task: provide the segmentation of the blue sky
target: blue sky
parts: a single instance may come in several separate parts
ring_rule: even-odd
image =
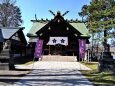
[[[81,7],[86,4],[89,4],[91,0],[17,0],[16,5],[19,6],[20,10],[21,9],[22,14],[22,18],[23,22],[22,27],[25,27],[25,29],[24,31],[25,35],[28,33],[32,25],[32,22],[29,20],[35,19],[35,14],[36,14],[38,19],[44,18],[43,19],[49,18],[48,19],[54,18],[53,17],[53,15],[51,13],[50,14],[48,10],[52,10],[55,14],[57,11],[61,11],[62,15],[65,11],[71,11],[66,15],[63,17],[66,19],[82,19],[78,16],[78,12],[82,11],[81,10]]]

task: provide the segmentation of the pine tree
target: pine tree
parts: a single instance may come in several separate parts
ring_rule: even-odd
[[[115,1],[113,0],[92,0],[90,3],[90,5],[87,5],[87,9],[85,9],[85,11],[86,12],[85,15],[82,16],[85,17],[85,21],[87,21],[87,24],[90,32],[93,33],[103,32],[104,34],[104,38],[103,42],[105,49],[108,44],[107,43],[107,41],[108,38],[112,38],[114,37],[115,39],[115,34],[112,34],[115,32],[113,32],[115,30],[112,30],[112,31],[111,33],[111,28],[112,29],[115,29]],[[81,13],[85,12],[84,11],[84,10],[82,10]],[[81,8],[83,9],[84,6]]]

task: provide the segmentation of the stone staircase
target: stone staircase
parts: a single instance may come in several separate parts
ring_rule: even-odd
[[[8,64],[9,60],[9,49],[5,49],[1,51],[0,56],[0,70],[8,70],[9,68]]]
[[[66,56],[54,55],[46,55],[48,56],[43,56],[41,60],[42,61],[57,61],[70,62],[76,62],[76,57],[74,56]]]

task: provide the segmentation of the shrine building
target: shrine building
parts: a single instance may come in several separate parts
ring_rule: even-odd
[[[33,24],[30,30],[27,35],[29,38],[29,44],[32,48],[31,49],[32,55],[34,55],[35,48],[36,46],[36,42],[38,39],[42,39],[43,41],[43,45],[42,54],[45,55],[55,55],[72,56],[77,56],[79,59],[79,51],[80,53],[79,46],[79,39],[83,39],[86,40],[86,44],[89,44],[89,39],[90,37],[88,29],[87,29],[85,24],[77,20],[72,20],[72,19],[70,20],[64,19],[64,14],[62,14],[59,12],[58,11],[56,15],[54,15],[54,19],[48,20],[49,19],[43,20],[44,19],[38,20],[39,19],[31,20],[33,23]]]

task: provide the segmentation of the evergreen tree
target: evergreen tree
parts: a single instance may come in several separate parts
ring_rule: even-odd
[[[83,11],[78,13],[80,17],[81,15],[82,19],[82,22],[86,22],[84,20],[84,18],[87,14],[88,16],[87,12],[88,6],[87,5],[83,5],[82,10]]]
[[[107,40],[108,38],[112,38],[114,37],[115,39],[115,34],[112,34],[115,32],[113,32],[114,30],[111,31],[111,29],[115,29],[115,1],[113,0],[92,0],[90,3],[90,5],[87,5],[87,9],[85,9],[85,12],[86,12],[85,15],[80,15],[80,16],[85,17],[85,21],[87,21],[87,24],[90,32],[93,33],[103,32],[104,34],[104,38],[103,43],[105,48],[107,44]],[[82,10],[79,14],[81,13],[82,14],[84,12],[83,8],[85,7],[83,5]]]
[[[16,27],[21,25],[22,21],[21,16],[21,12],[18,6],[15,6],[15,1],[11,0],[3,0],[0,4],[0,26],[5,27]]]

